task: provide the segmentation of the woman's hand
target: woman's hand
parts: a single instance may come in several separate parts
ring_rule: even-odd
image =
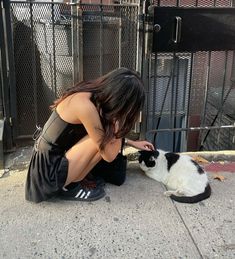
[[[128,139],[128,143],[127,144],[137,149],[142,150],[150,151],[154,150],[154,147],[150,142],[146,141],[142,140],[144,141],[137,141],[139,140],[135,141],[131,140]]]

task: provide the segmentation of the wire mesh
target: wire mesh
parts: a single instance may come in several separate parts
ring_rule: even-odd
[[[232,73],[234,69],[234,51],[202,51],[191,53],[151,53],[149,60],[149,79],[147,109],[147,120],[146,132],[151,131],[153,129],[172,129],[177,128],[230,125],[234,123],[235,117],[234,80]],[[213,130],[193,132],[188,131],[179,133],[169,132],[158,132],[149,137],[157,147],[173,151],[180,151],[204,149],[209,150],[229,149],[234,148],[234,129],[221,129],[219,130]],[[164,7],[232,7],[232,1],[188,0],[174,1],[176,0],[160,0],[158,1],[152,1],[153,5]]]
[[[87,5],[81,5],[82,9],[86,10],[83,15],[83,26],[84,48],[83,46],[84,54],[84,79],[86,80],[95,78],[108,72],[118,67],[125,67],[135,69],[136,65],[137,45],[137,24],[138,6],[104,6],[98,9],[93,7],[92,14],[89,10],[91,8]]]
[[[176,55],[164,53],[159,53],[157,54],[152,54],[151,59],[151,70],[148,97],[148,110],[147,131],[153,129],[173,128],[186,126],[186,122],[185,117],[187,117],[187,110],[189,98],[189,84],[190,76],[189,78],[190,68],[190,54]],[[174,140],[178,150],[185,144],[180,140],[180,135],[185,133],[166,133],[162,132],[157,134],[157,138],[155,140],[151,139],[151,141],[157,142],[158,147],[160,147],[171,151]]]
[[[79,61],[83,71],[83,79],[90,80],[121,66],[133,69],[137,68],[137,56],[139,51],[138,34],[139,4],[135,1],[120,1],[124,3],[130,2],[133,4],[108,4],[104,1],[83,1],[73,7],[63,3],[12,2],[11,7],[13,30],[16,79],[18,132],[19,136],[31,135],[35,128],[35,124],[44,124],[50,112],[48,106],[66,89],[72,85],[76,66],[75,59],[78,55],[76,47],[80,50],[82,45],[82,57]],[[220,126],[234,123],[235,117],[234,69],[235,71],[234,51],[203,51],[194,53],[154,53],[150,55],[147,92],[147,130],[159,128],[179,128],[205,126]],[[160,132],[156,137],[157,146],[169,150],[175,151],[205,149],[210,150],[234,148],[234,129],[221,129],[198,132]],[[152,2],[158,6],[201,7],[232,7],[232,1],[224,0],[220,1],[202,0],[161,0]],[[81,23],[80,31],[74,31],[73,23]],[[82,11],[74,13],[72,9]]]
[[[97,1],[97,4],[80,3],[72,6],[65,3],[41,2],[23,2],[11,1],[11,9],[13,29],[16,78],[17,98],[16,103],[17,107],[18,129],[18,137],[29,136],[34,132],[35,126],[37,124],[43,125],[48,117],[50,112],[49,106],[52,104],[54,99],[60,97],[64,91],[75,83],[73,78],[77,78],[76,72],[84,74],[80,77],[86,80],[93,79],[114,69],[121,66],[133,69],[136,67],[137,43],[138,4],[112,5],[104,5]],[[76,23],[80,23],[81,27],[76,27]],[[82,58],[78,58],[81,52]],[[111,1],[103,1],[107,3]]]
[[[233,51],[228,51],[224,52],[215,52],[211,53],[211,64],[208,79],[208,88],[207,93],[204,113],[202,117],[202,124],[206,124],[219,126],[232,124],[235,119],[235,98],[234,83],[232,79],[232,70],[234,69],[233,64],[234,55]],[[225,143],[231,143],[226,146],[231,148],[234,144],[234,139],[231,135],[235,132],[231,130],[217,130],[209,132],[203,132],[201,135],[201,146],[207,148],[213,148],[213,150],[225,149]]]

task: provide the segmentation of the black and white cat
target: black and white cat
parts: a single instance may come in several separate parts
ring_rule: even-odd
[[[164,194],[176,201],[186,203],[195,203],[205,199],[209,198],[211,194],[211,189],[206,172],[194,161],[193,161],[191,157],[187,155],[165,152],[161,150],[156,150],[154,151],[139,151],[140,154],[139,159],[140,167],[145,173],[149,177],[161,182],[166,186],[168,190]]]

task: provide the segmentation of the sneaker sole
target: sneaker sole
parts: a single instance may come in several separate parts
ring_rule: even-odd
[[[86,202],[99,200],[100,199],[102,198],[107,194],[104,192],[102,193],[98,196],[91,198],[83,199],[85,198],[78,198],[69,196],[61,195],[58,196],[60,199],[74,201],[82,201]]]

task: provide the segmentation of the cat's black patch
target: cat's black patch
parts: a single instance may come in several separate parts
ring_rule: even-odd
[[[198,163],[193,160],[191,160],[191,161],[196,167],[199,174],[204,174],[205,173],[203,169],[202,169]]]
[[[156,159],[158,157],[159,153],[158,151],[145,151],[141,150],[143,151],[139,151],[140,155],[138,160],[140,164],[143,160],[144,162],[147,167],[154,167],[156,163],[155,162],[155,161],[151,159],[154,158]]]
[[[176,163],[180,156],[178,154],[174,153],[166,153],[165,156],[167,160],[167,164],[168,172],[172,166],[172,165]]]

